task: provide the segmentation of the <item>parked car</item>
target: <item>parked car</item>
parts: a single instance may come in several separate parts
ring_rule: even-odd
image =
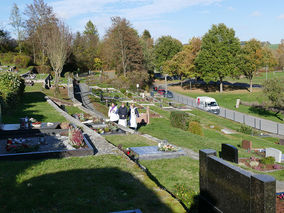
[[[167,92],[163,89],[159,89],[158,92],[160,95],[164,95],[165,92]]]
[[[167,91],[164,93],[164,97],[169,98],[173,98],[173,93],[171,91]]]

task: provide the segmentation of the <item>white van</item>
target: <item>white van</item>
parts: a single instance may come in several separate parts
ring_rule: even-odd
[[[220,112],[220,108],[217,103],[215,99],[210,97],[205,96],[201,96],[196,98],[196,102],[197,108],[199,108],[205,111],[207,111],[215,114],[219,114]]]

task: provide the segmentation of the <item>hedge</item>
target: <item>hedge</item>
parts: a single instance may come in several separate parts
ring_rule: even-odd
[[[201,136],[205,135],[203,133],[202,127],[200,123],[196,121],[190,121],[189,123],[189,127],[188,129],[191,133],[196,134]]]
[[[188,130],[189,116],[186,112],[180,111],[172,111],[170,115],[170,121],[172,126],[178,128],[182,129],[186,131]]]
[[[17,74],[16,74],[12,72],[6,71],[0,73],[0,90],[1,102],[4,109],[11,108],[12,108],[19,103],[21,98],[23,95],[25,87],[25,83],[23,79]]]
[[[31,58],[30,56],[22,55],[16,55],[18,56],[14,56],[14,65],[15,63],[16,67],[21,68],[27,68],[31,63]]]

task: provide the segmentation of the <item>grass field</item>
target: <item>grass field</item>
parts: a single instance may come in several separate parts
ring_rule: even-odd
[[[3,116],[2,119],[4,123],[19,123],[19,119],[27,116],[30,118],[34,118],[38,121],[43,122],[61,122],[66,121],[64,117],[59,114],[55,109],[46,102],[45,98],[44,98],[46,94],[42,91],[38,85],[37,86],[31,87],[26,87],[26,89],[21,103],[15,106],[9,111],[3,112]]]
[[[1,188],[0,199],[1,212],[58,212],[62,213],[67,212],[91,212],[102,213],[140,208],[144,212],[185,212],[181,205],[166,192],[157,188],[156,184],[148,178],[146,174],[133,163],[121,156],[108,155],[102,156],[76,157],[63,159],[11,162],[1,162],[0,167],[0,184]]]

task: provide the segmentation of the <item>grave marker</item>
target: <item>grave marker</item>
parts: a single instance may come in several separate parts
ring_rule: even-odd
[[[275,162],[281,163],[282,157],[282,152],[280,150],[273,148],[266,148],[266,153],[265,157],[269,157],[270,156],[275,158]]]
[[[238,163],[238,149],[235,147],[229,144],[222,144],[221,158],[223,158],[225,160],[230,161],[236,163]]]
[[[252,141],[244,140],[242,142],[242,148],[248,150],[252,150]]]
[[[279,139],[279,143],[280,145],[284,145],[284,139]]]

